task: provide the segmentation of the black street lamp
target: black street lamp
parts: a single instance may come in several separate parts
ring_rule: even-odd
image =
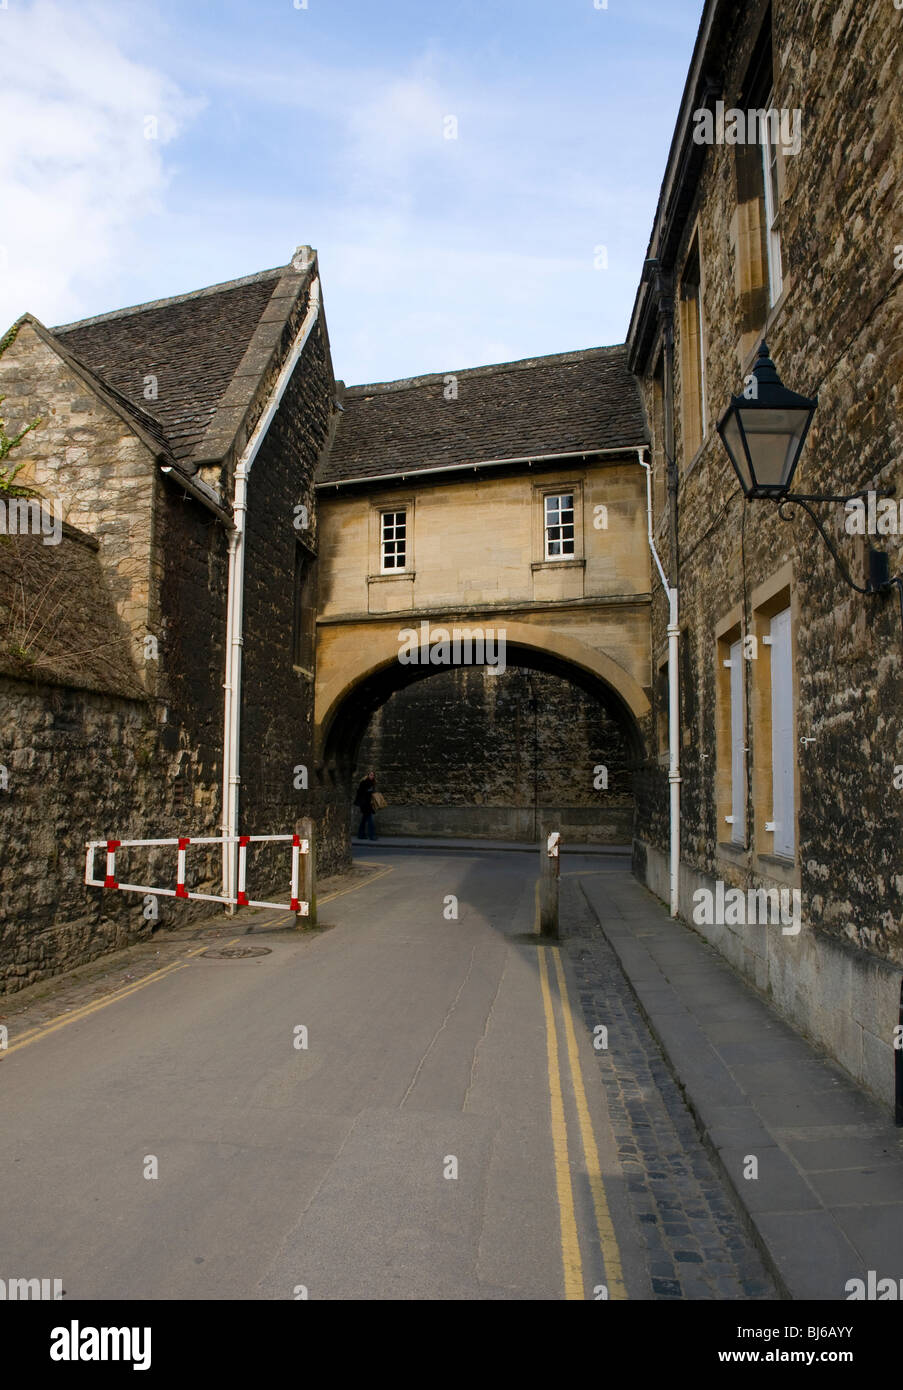
[[[846,583],[858,592],[872,594],[887,590],[890,584],[899,582],[903,609],[903,583],[889,577],[889,558],[885,552],[869,547],[869,576],[865,587],[855,582],[810,503],[844,503],[869,496],[867,488],[849,496],[791,493],[790,486],[819,400],[807,398],[783,387],[765,341],[762,342],[748,387],[741,396],[732,396],[728,407],[716,426],[747,500],[763,498],[777,502],[780,519],[790,521],[794,513],[785,504],[800,505],[815,524]],[[877,491],[879,498],[893,495],[886,491]]]
[[[742,396],[731,396],[730,405],[716,426],[747,498],[769,497],[781,499],[787,495],[818,402],[817,397],[809,399],[783,387],[766,345],[762,342],[749,386]]]

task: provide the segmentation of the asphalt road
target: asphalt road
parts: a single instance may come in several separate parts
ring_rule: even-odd
[[[534,937],[536,862],[526,854],[395,850],[376,850],[388,872],[320,909],[325,930],[313,936],[278,930],[252,938],[269,953],[245,958],[197,956],[59,1026],[43,1025],[22,1046],[13,1030],[0,1067],[1,1277],[60,1278],[69,1299],[559,1299],[768,1296],[767,1285],[685,1120],[670,1101],[653,1120],[632,1115],[637,1088],[650,1105],[663,1093],[658,1051],[632,1010],[621,979],[584,920],[585,900],[569,897],[573,937],[559,949]],[[720,1284],[665,1289],[648,1237],[651,1226],[671,1215],[676,1236],[709,1222],[712,1240],[729,1244]],[[664,1144],[676,1172],[692,1179],[658,1215],[631,1195],[633,1154],[647,1167],[659,1161],[648,1146]],[[632,1043],[619,1054],[593,1048],[594,1019],[608,1024],[620,1009]],[[571,895],[581,873],[625,873],[624,861],[572,857],[564,861]],[[698,1222],[678,1223],[678,1202],[697,1202]],[[687,1251],[685,1269],[696,1274],[705,1257]]]

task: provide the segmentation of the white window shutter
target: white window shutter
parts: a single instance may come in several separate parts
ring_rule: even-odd
[[[746,795],[744,710],[743,706],[744,686],[744,666],[741,641],[737,641],[730,647],[730,660],[724,664],[730,668],[731,757],[731,815],[729,819],[732,828],[731,839],[734,844],[746,844]]]
[[[790,858],[795,856],[795,827],[796,815],[794,782],[795,764],[795,748],[793,734],[793,686],[790,611],[788,607],[771,619],[771,661],[772,749],[774,853]]]

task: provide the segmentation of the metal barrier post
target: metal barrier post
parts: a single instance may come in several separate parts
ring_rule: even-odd
[[[539,919],[540,923],[540,934],[544,937],[557,939],[559,935],[559,848],[561,839],[560,832],[552,831],[545,841],[540,841]]]
[[[296,916],[297,927],[317,925],[315,846],[314,821],[309,817],[303,817],[299,823],[299,837],[307,841],[308,849],[306,854],[301,857],[302,881],[302,898],[308,903],[308,912],[305,920]],[[293,897],[297,895],[293,887]]]

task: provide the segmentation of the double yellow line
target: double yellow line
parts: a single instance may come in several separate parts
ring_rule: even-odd
[[[73,1010],[48,1023],[27,1031],[16,1043],[0,1051],[0,1058],[10,1055],[36,1040],[47,1036],[72,1023],[85,1018],[112,1004],[128,997],[149,985],[188,966],[190,960],[208,948],[210,943],[206,942],[203,946],[189,953],[180,960],[163,967],[135,982],[111,993],[103,998]],[[237,937],[229,945],[241,939]]]
[[[566,1300],[584,1300],[586,1296],[570,1166],[557,1029],[545,956],[548,948],[554,963],[569,1067],[584,1157],[594,1209],[596,1228],[603,1259],[608,1298],[622,1300],[627,1298],[619,1250],[601,1173],[601,1166],[584,1086],[576,1037],[559,948],[540,946],[538,952],[540,980],[545,1018],[553,1148],[559,1211],[563,1269]]]

